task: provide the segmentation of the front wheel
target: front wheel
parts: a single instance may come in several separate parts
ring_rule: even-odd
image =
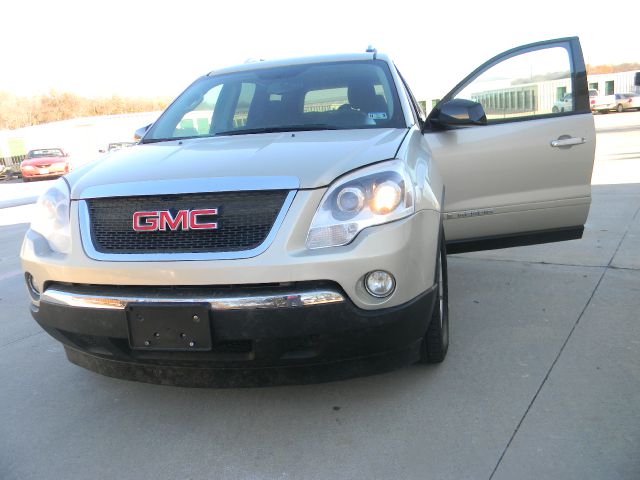
[[[437,275],[436,279],[437,283],[437,293],[433,310],[427,331],[423,339],[420,355],[420,363],[441,363],[446,356],[448,349],[449,341],[448,284],[446,250],[444,232],[441,232],[438,258],[437,263]]]
[[[618,113],[622,113],[624,109],[622,104],[618,104],[616,109]]]

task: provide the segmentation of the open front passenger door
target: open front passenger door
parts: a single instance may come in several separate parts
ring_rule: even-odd
[[[444,225],[449,253],[489,249],[581,238],[591,199],[590,187],[595,147],[594,123],[590,109],[585,65],[578,37],[546,41],[515,48],[493,58],[474,71],[441,100],[428,117],[424,129],[424,135],[445,184]]]

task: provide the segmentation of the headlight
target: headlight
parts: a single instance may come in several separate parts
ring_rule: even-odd
[[[392,160],[361,169],[337,180],[326,192],[314,217],[307,238],[307,248],[312,249],[345,245],[351,242],[359,232],[368,227],[386,223],[408,216],[414,212],[414,195],[413,184],[404,163],[398,160]]]
[[[55,182],[51,188],[41,195],[36,204],[34,216],[31,223],[31,229],[40,234],[47,240],[52,250],[62,253],[69,253],[71,240],[70,225],[70,202],[69,189],[66,183],[62,178]]]

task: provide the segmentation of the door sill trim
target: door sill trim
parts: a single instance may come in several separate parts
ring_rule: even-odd
[[[584,225],[572,227],[500,235],[459,240],[448,241],[446,246],[448,254],[464,253],[477,251],[498,249],[557,242],[583,238]]]

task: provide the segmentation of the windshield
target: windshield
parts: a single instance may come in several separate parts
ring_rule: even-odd
[[[27,158],[51,157],[62,157],[64,156],[63,152],[59,149],[40,149],[36,150],[28,151]]]
[[[202,77],[195,82],[171,104],[145,136],[142,143],[183,138],[259,133],[280,131],[406,127],[399,103],[397,93],[386,62],[378,60],[293,65]]]

